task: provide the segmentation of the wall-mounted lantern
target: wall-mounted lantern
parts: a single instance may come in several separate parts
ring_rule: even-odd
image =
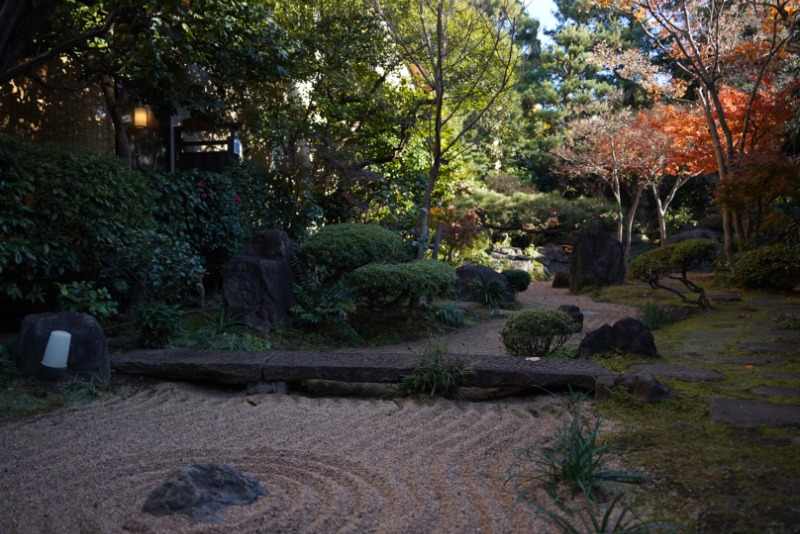
[[[139,105],[139,106],[134,107],[133,120],[134,127],[139,128],[144,128],[148,127],[149,119],[149,107]]]

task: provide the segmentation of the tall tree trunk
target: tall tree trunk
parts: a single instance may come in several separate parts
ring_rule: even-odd
[[[628,268],[632,241],[632,231],[636,213],[639,205],[644,188],[640,186],[637,187],[628,212],[626,222],[625,221],[626,226],[625,247],[624,252],[623,263],[626,273]]]
[[[132,166],[132,154],[127,135],[126,126],[122,118],[122,115],[116,97],[115,83],[112,77],[108,76],[104,76],[100,83],[107,110],[112,121],[114,129],[116,155],[125,161],[128,166]]]

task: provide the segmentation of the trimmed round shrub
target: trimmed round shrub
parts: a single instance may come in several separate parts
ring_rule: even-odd
[[[402,259],[404,248],[402,239],[400,235],[378,225],[370,224],[343,223],[330,225],[324,227],[314,234],[308,237],[301,247],[302,251],[316,262],[326,265],[338,273],[347,273],[372,263],[392,263]]]
[[[501,332],[501,338],[506,349],[510,354],[525,357],[540,357],[545,356],[555,351],[564,345],[574,332],[575,324],[572,318],[564,311],[532,309],[513,315],[506,323]]]
[[[713,239],[700,238],[686,240],[675,245],[671,257],[671,264],[676,271],[684,273],[690,270],[700,269],[706,264],[714,261],[719,251],[719,244]]]
[[[358,299],[370,305],[391,306],[407,301],[412,304],[421,297],[432,297],[445,294],[454,288],[456,278],[455,269],[447,263],[430,260],[419,260],[411,262],[398,264],[389,264],[373,263],[358,268],[348,276],[347,281]]]
[[[672,254],[676,245],[667,245],[667,246],[644,252],[631,261],[627,276],[629,280],[648,282],[646,283],[656,282],[662,277],[672,271],[671,260]]]
[[[797,249],[783,245],[772,245],[745,252],[738,256],[734,265],[734,273],[731,281],[734,286],[753,289],[768,289],[782,291],[789,291],[800,283],[800,254]]]
[[[531,275],[527,271],[516,269],[509,269],[501,272],[508,280],[512,288],[517,292],[522,292],[526,290],[532,281]]]

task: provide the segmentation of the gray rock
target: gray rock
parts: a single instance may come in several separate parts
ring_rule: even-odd
[[[645,372],[639,372],[635,373],[624,373],[620,375],[615,379],[613,387],[623,389],[629,393],[633,398],[641,402],[653,403],[675,398],[675,394],[665,385],[657,380],[651,373]]]
[[[671,364],[638,364],[629,366],[629,370],[636,372],[648,372],[658,377],[667,378],[690,382],[707,381],[720,381],[725,378],[722,374],[714,370],[702,367]]]
[[[270,381],[258,380],[260,381],[248,383],[246,391],[247,395],[270,394],[289,394],[289,384],[284,381]]]
[[[566,312],[572,318],[576,325],[574,331],[576,333],[580,332],[583,328],[584,315],[581,312],[579,306],[566,304],[559,306],[558,310]]]
[[[658,356],[652,333],[640,320],[632,318],[626,318],[616,322],[613,327],[605,324],[593,331],[587,333],[582,340],[578,350],[579,357],[585,357],[611,350],[615,350],[625,353],[634,353],[654,357]]]
[[[67,365],[68,373],[86,378],[95,378],[106,382],[111,379],[111,375],[107,343],[103,330],[97,321],[89,315],[75,312],[29,314],[23,319],[15,351],[15,355],[18,367],[24,374],[36,377],[40,376],[40,365],[51,331],[62,330],[71,333],[70,346]]]
[[[570,288],[570,276],[568,271],[560,271],[556,272],[553,278],[552,285],[553,288],[566,289]]]
[[[258,481],[252,477],[224,464],[199,464],[178,469],[167,481],[152,492],[143,507],[143,512],[158,516],[181,514],[185,515],[195,522],[206,522],[221,521],[230,506],[250,504],[259,498],[268,494]]]
[[[476,301],[474,280],[495,280],[504,287],[501,298],[508,302],[514,302],[516,298],[515,293],[507,278],[501,274],[488,267],[468,264],[460,266],[456,270],[457,277],[456,288],[457,297],[463,300]]]
[[[256,233],[245,246],[242,254],[235,256],[223,269],[223,294],[226,305],[232,314],[242,314],[248,327],[263,334],[268,333],[272,325],[282,322],[289,317],[290,309],[297,303],[293,291],[294,276],[291,266],[291,258],[296,247],[285,232],[274,230],[269,230]]]
[[[782,386],[758,386],[751,390],[753,393],[766,396],[787,397],[795,398],[800,397],[800,387]]]
[[[772,426],[793,425],[800,424],[800,406],[784,404],[778,404],[749,400],[726,398],[710,398],[709,403],[712,421],[729,423],[735,426],[744,427]]]
[[[625,274],[625,267],[623,259],[623,248],[621,243],[612,237],[602,234],[589,234],[581,237],[574,247],[570,260],[570,291],[577,294],[587,287],[599,287],[623,283]]]
[[[578,350],[578,357],[586,357],[605,352],[611,349],[614,343],[614,333],[613,328],[609,325],[604,324],[595,330],[588,332],[581,341]]]
[[[614,343],[617,349],[621,351],[655,357],[658,356],[653,336],[651,330],[640,320],[633,318],[625,318],[616,322],[613,327],[614,333]]]

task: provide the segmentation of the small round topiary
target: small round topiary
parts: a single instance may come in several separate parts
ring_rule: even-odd
[[[796,249],[783,245],[772,245],[745,252],[738,256],[734,265],[734,272],[731,282],[734,286],[753,289],[769,289],[781,291],[789,291],[800,283],[800,266],[798,262],[800,255]]]
[[[302,251],[316,261],[329,267],[338,273],[349,273],[362,266],[373,263],[394,263],[403,260],[404,245],[400,235],[376,224],[366,224],[344,223],[324,226],[316,233],[308,237],[302,245]]]
[[[501,332],[501,338],[506,349],[510,354],[525,357],[540,357],[548,355],[563,346],[575,331],[575,324],[572,318],[564,311],[535,309],[524,311],[511,317],[506,323]]]
[[[521,292],[526,290],[530,284],[532,280],[531,274],[523,270],[515,269],[509,269],[501,272],[508,280],[512,288],[517,292]]]

